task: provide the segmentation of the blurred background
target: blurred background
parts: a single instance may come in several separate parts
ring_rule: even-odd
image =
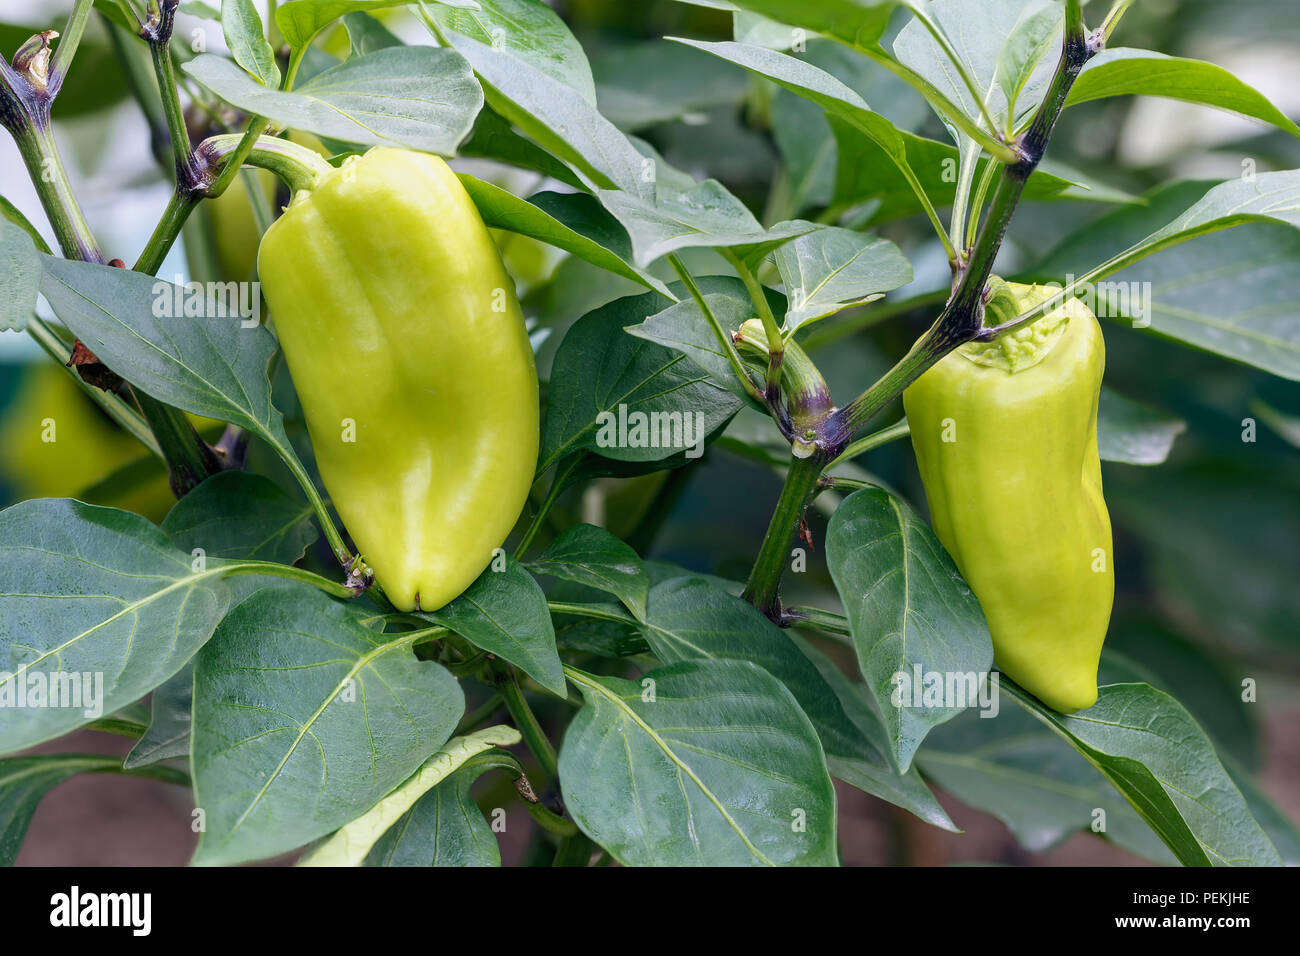
[[[1108,386],[1186,424],[1167,462],[1155,467],[1104,464],[1104,481],[1115,528],[1118,589],[1107,664],[1119,676],[1136,671],[1177,696],[1213,738],[1229,768],[1259,781],[1258,802],[1294,822],[1300,815],[1300,386],[1107,321]],[[760,88],[740,69],[661,39],[665,35],[730,39],[730,14],[668,1],[555,0],[592,60],[602,112],[698,178],[717,177],[767,222],[820,210],[830,198],[836,158],[825,120],[784,92]],[[0,331],[0,506],[35,496],[73,496],[162,518],[172,503],[162,466],[116,428],[24,334]],[[1300,168],[1300,140],[1233,116],[1168,100],[1121,98],[1072,107],[1058,126],[1049,157],[1082,173],[1095,188],[1137,198],[1160,183],[1237,178],[1248,160],[1260,170]],[[725,441],[693,470],[606,484],[560,501],[560,518],[601,522],[652,557],[721,576],[744,579],[781,484],[775,472],[729,450]],[[117,62],[118,37],[96,16],[55,111],[56,135],[88,218],[108,256],[134,261],[165,204],[171,187],[150,149],[150,131]],[[40,804],[19,864],[182,864],[192,850],[187,792],[148,780],[84,775],[62,785]],[[1129,11],[1113,43],[1213,61],[1236,73],[1292,118],[1300,116],[1300,21],[1295,4],[1273,0],[1145,0]],[[940,799],[964,834],[945,833],[860,792],[841,786],[841,842],[845,864],[992,862],[1023,865],[1140,864],[1145,860],[1091,835],[1052,833],[1036,840],[940,788]],[[848,311],[816,327],[805,340],[838,397],[853,395],[887,368],[934,316],[931,306],[876,319],[872,310],[946,287],[948,266],[926,222],[902,218],[874,229],[900,246],[915,266],[915,282],[872,307]],[[519,237],[499,236],[539,339],[542,377],[567,326],[594,307],[640,288]],[[1004,275],[1026,274],[1075,227],[1121,208],[1098,200],[1022,204],[997,269]],[[812,41],[808,53],[901,127],[938,139],[947,135],[915,94],[826,41]],[[225,236],[206,257],[234,278],[252,274],[257,235],[245,193],[226,197],[185,235],[189,243]],[[52,0],[4,0],[0,14],[0,51],[9,56],[32,33],[61,26],[69,4]],[[925,508],[909,444],[886,445],[854,463],[857,470]],[[820,553],[830,496],[810,521],[815,546],[805,574],[789,576],[790,602],[839,607]],[[0,192],[55,242],[12,141],[0,135]],[[1252,226],[1189,243],[1188,253],[1216,265],[1225,242],[1263,250],[1285,238],[1278,227]],[[40,750],[126,753],[129,740],[83,731]],[[386,27],[411,42],[428,42],[419,24],[398,10],[381,15]],[[195,250],[181,243],[160,272],[165,278],[194,275]],[[223,48],[214,24],[182,13],[176,36],[200,29],[210,52]],[[685,258],[696,275],[728,271],[712,253],[697,250]],[[729,434],[762,441],[765,421],[741,416]],[[535,177],[494,169],[498,181],[529,192],[541,185]],[[1266,269],[1226,272],[1223,295],[1239,282],[1268,281]],[[525,853],[522,831],[502,838],[507,863]],[[293,421],[292,391],[277,381],[277,398]],[[42,441],[43,421],[56,420],[58,441]],[[1256,701],[1242,702],[1242,680],[1257,682]],[[251,466],[275,473],[274,464],[254,450]],[[1176,212],[1200,194],[1190,185]],[[347,49],[341,30],[325,44]],[[274,196],[274,185],[246,179]],[[880,425],[902,416],[892,408]]]

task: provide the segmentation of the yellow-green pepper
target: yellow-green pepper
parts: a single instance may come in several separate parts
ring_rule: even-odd
[[[1114,586],[1111,526],[1103,496],[1097,440],[1097,409],[1104,364],[1104,343],[1096,318],[1083,303],[1075,298],[1031,324],[988,342],[964,344],[928,370],[904,392],[904,404],[935,533],[980,601],[992,635],[996,661],[1003,672],[1052,707],[1067,714],[1090,706],[1097,700],[1097,668],[1112,609]],[[1022,312],[1048,299],[1056,290],[995,280],[988,314],[1002,317]]]
[[[297,191],[285,213],[265,234],[258,257],[260,280],[303,409],[322,478],[344,523],[389,600],[400,609],[435,610],[457,596],[483,571],[518,519],[532,481],[539,441],[538,384],[529,339],[511,280],[478,212],[454,173],[436,156],[392,148],[375,148]]]

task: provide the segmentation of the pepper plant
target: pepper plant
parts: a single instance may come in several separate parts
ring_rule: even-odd
[[[21,154],[58,249],[8,199],[0,203],[0,323],[28,334],[147,457],[129,476],[164,470],[176,501],[156,519],[94,499],[29,497],[0,513],[0,783],[0,859],[12,863],[41,797],[74,773],[121,773],[191,788],[197,864],[233,864],[291,854],[302,865],[495,865],[502,831],[525,862],[560,865],[838,864],[837,780],[940,829],[957,830],[934,788],[997,816],[1032,850],[1086,830],[1154,863],[1275,865],[1298,860],[1300,833],[1251,778],[1249,763],[1188,675],[1132,652],[1079,650],[1066,601],[1105,625],[1112,585],[1137,575],[1125,537],[1099,549],[1107,585],[1089,589],[1052,566],[1029,664],[1011,663],[998,622],[1027,616],[1014,576],[983,566],[981,519],[1036,556],[1066,505],[1005,511],[1008,499],[1055,493],[1050,460],[1119,469],[1163,463],[1183,425],[1174,414],[1086,385],[1081,419],[1024,387],[1006,420],[1042,442],[969,447],[951,486],[952,557],[927,524],[915,479],[867,470],[910,432],[899,398],[930,369],[1102,316],[1111,355],[1205,352],[1281,379],[1300,379],[1300,169],[1256,169],[1217,183],[1161,184],[1143,197],[1052,159],[1054,140],[1089,103],[1142,94],[1233,112],[1274,129],[1285,157],[1300,128],[1257,90],[1213,63],[1121,46],[1132,0],[699,0],[658,5],[680,33],[587,52],[577,38],[638,16],[629,5],[502,0],[281,0],[259,10],[251,1],[75,0],[66,23],[48,25],[0,63],[0,119]],[[172,196],[131,268],[96,239],[53,133],[65,86],[82,68],[91,25],[145,119]],[[724,491],[763,509],[746,568],[673,561],[661,542],[702,514],[691,489],[721,459],[747,463]],[[1241,259],[1203,244],[1233,226],[1252,243],[1264,232],[1283,271],[1258,307],[1202,313],[1169,280]],[[87,728],[132,739],[122,759],[53,749],[46,743]],[[1007,245],[1023,215],[1072,224],[1034,257]],[[940,407],[913,422],[919,451],[951,424]],[[1295,420],[1262,401],[1251,413],[1295,445]],[[1084,689],[1052,687],[1057,659],[1082,659]],[[1199,295],[1229,301],[1241,269],[1207,277]],[[182,235],[189,284],[156,277]],[[849,343],[869,340],[883,370],[837,360]],[[682,144],[737,162],[713,177]],[[766,149],[757,176],[725,136]],[[1045,288],[1008,299],[1003,276]],[[541,376],[540,431],[532,394],[530,358]],[[1241,665],[1242,700],[1254,700],[1255,672]],[[503,281],[484,224],[514,277]]]

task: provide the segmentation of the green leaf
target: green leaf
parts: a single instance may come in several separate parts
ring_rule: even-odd
[[[520,743],[521,737],[516,729],[506,726],[494,726],[466,736],[453,738],[423,764],[411,777],[364,814],[342,827],[320,846],[298,862],[300,866],[360,866],[383,836],[396,825],[432,790],[448,778],[474,756],[496,746],[504,747]],[[433,849],[435,862],[439,854],[436,842]]]
[[[662,309],[667,300],[655,292],[618,299],[584,316],[570,328],[555,356],[538,472],[577,451],[589,450],[619,461],[650,462],[702,450],[704,441],[741,408],[741,401],[687,357],[665,347],[627,335],[623,329]],[[718,287],[709,278],[699,280],[705,294]],[[627,434],[620,437],[617,427],[620,417],[628,423]],[[645,424],[635,430],[633,412],[645,416]]]
[[[789,214],[798,214],[808,207],[823,207],[830,203],[835,183],[837,156],[835,137],[825,113],[818,105],[782,87],[775,92],[772,101],[772,132],[790,181],[791,205],[787,208]],[[874,106],[901,131],[915,132],[931,113],[923,98],[902,80],[852,49],[834,41],[816,39],[807,43],[801,58],[826,71]],[[910,195],[911,191],[896,167],[886,161],[888,168],[885,174],[897,178]],[[782,27],[785,46],[789,46],[792,30]],[[878,157],[881,153],[867,140]]]
[[[425,8],[444,33],[455,34],[450,38],[453,46],[457,46],[457,36],[466,37],[491,48],[499,59],[533,69],[577,91],[590,107],[596,108],[596,97],[592,73],[584,50],[559,15],[539,0],[477,0],[478,9],[458,9],[444,4]]]
[[[201,317],[174,315],[176,303],[182,301],[182,290],[167,282],[134,271],[42,256],[44,274],[40,289],[62,322],[111,369],[154,398],[189,412],[236,424],[267,440],[281,454],[291,453],[281,414],[272,404],[266,368],[276,348],[274,337],[265,327],[244,328],[236,303],[221,303]]]
[[[18,227],[29,236],[38,251],[47,254],[51,254],[51,250],[37,229],[20,210],[4,197],[0,195],[0,218]]]
[[[222,0],[221,21],[225,41],[236,63],[255,78],[262,86],[273,89],[279,86],[281,75],[275,59],[275,53],[266,37],[260,14],[251,0]]]
[[[470,793],[471,786],[485,771],[493,768],[496,761],[491,754],[470,759],[451,775],[421,797],[374,845],[364,862],[364,866],[405,867],[496,867],[501,865],[500,848],[497,838]]]
[[[837,208],[873,200],[879,201],[867,221],[874,225],[923,211],[916,192],[893,158],[874,140],[855,126],[832,114],[829,121],[836,142],[837,162],[833,202]],[[908,168],[912,170],[923,191],[937,207],[952,204],[956,193],[957,149],[951,145],[900,131]],[[1060,165],[1045,161],[1029,176],[1023,196],[1026,201],[1059,201],[1068,200],[1112,202],[1128,199],[1126,194],[1107,189],[1089,189],[1085,184],[1052,172],[1054,168],[1065,172]],[[977,180],[991,160],[984,158],[979,161],[974,175]]]
[[[592,185],[651,195],[654,186],[647,173],[653,170],[624,134],[605,118],[577,89],[520,60],[498,54],[493,48],[461,33],[449,36],[456,50],[470,62],[491,108],[550,153],[572,166]]]
[[[1101,687],[1096,705],[1069,717],[1045,707],[1003,677],[1002,684],[1019,703],[1068,742],[1120,791],[1184,865],[1232,865],[1265,866],[1282,865],[1277,851],[1250,812],[1243,797],[1221,765],[1208,738],[1178,701],[1146,684],[1114,684]]]
[[[991,115],[1004,130],[1014,129],[1017,120],[1037,107],[1049,83],[1057,58],[1048,53],[1059,49],[1063,16],[1062,5],[1051,0],[935,0],[923,6],[923,13],[947,37]],[[972,122],[981,116],[979,105],[947,54],[920,19],[914,19],[906,25],[892,44],[896,58],[934,86],[946,101],[956,105]]]
[[[1289,415],[1261,400],[1256,400],[1251,403],[1251,411],[1281,439],[1296,448],[1300,448],[1300,416]]]
[[[1293,656],[1300,644],[1295,622],[1300,619],[1300,590],[1295,585],[1296,527],[1300,527],[1300,487],[1293,470],[1265,468],[1248,452],[1244,461],[1213,458],[1166,464],[1159,474],[1159,494],[1153,494],[1149,480],[1126,469],[1114,469],[1106,477],[1106,500],[1116,522],[1141,548],[1144,580],[1162,606],[1179,609],[1203,634],[1216,636],[1227,648],[1260,657],[1281,650]],[[1237,684],[1253,671],[1235,674]]]
[[[193,683],[193,666],[187,665],[153,691],[151,697],[151,720],[145,732],[135,744],[123,762],[123,766],[130,769],[146,766],[165,760],[189,757]]]
[[[659,583],[651,590],[647,617],[641,630],[655,656],[666,665],[691,660],[746,660],[761,667],[787,687],[812,722],[826,752],[847,756],[873,755],[872,748],[849,718],[817,669],[784,632],[749,603],[700,578],[682,577]]]
[[[744,77],[715,59],[679,45],[661,40],[613,47],[594,56],[591,65],[596,80],[600,111],[623,130],[633,131],[676,120],[692,121],[702,116],[704,110],[741,103],[749,89]]]
[[[13,866],[32,818],[40,802],[47,793],[69,778],[84,772],[121,772],[119,759],[108,755],[44,754],[40,755],[0,759],[0,866]]]
[[[313,38],[328,25],[346,14],[356,11],[374,11],[388,8],[408,6],[412,0],[289,0],[277,6],[276,15],[277,25],[286,42],[295,50],[306,48]],[[437,0],[439,4],[474,9],[478,6],[477,0]]]
[[[734,248],[746,259],[757,251],[760,257],[787,240],[810,230],[812,224],[786,221],[765,230],[744,204],[716,180],[680,182],[677,177],[665,176],[660,163],[654,198],[617,190],[597,189],[596,194],[600,201],[625,227],[631,240],[635,261],[643,267],[663,256],[682,249],[699,247]]]
[[[1162,335],[1290,379],[1300,379],[1300,328],[1294,321],[1294,305],[1300,295],[1300,170],[1259,174],[1249,181],[1232,180],[1215,186],[1177,215],[1198,189],[1197,184],[1175,184],[1148,195],[1149,206],[1120,209],[1077,232],[1032,269],[1036,277],[1090,276],[1097,315],[1124,320]],[[1108,255],[1105,263],[1086,273],[1088,264]],[[1238,227],[1229,235],[1210,235],[1232,226]]]
[[[631,262],[632,248],[626,230],[588,194],[543,192],[524,200],[503,189],[463,173],[459,177],[487,225],[528,236],[569,252],[595,265],[666,295],[666,288],[662,282]]]
[[[960,800],[1001,820],[1025,849],[1039,853],[1056,846],[1075,833],[1088,832],[1103,819],[1105,829],[1098,833],[1114,844],[1153,862],[1167,864],[1177,862],[1164,844],[1114,788],[1072,748],[1020,708],[1008,707],[989,714],[972,710],[932,732],[915,758],[928,779]],[[1104,811],[1104,818],[1095,815],[1097,810]]]
[[[330,833],[364,813],[410,775],[447,741],[464,711],[464,697],[456,680],[436,662],[415,659],[412,632],[387,636],[366,626],[364,610],[332,599],[311,587],[260,589],[232,610],[196,662],[192,739],[195,803],[205,814],[205,826],[194,859],[195,864],[221,865],[274,856]]]
[[[741,401],[748,402],[749,398],[741,382],[737,379],[727,356],[698,304],[692,299],[685,299],[647,317],[642,323],[625,328],[629,335],[652,342],[681,353],[708,373],[712,381],[722,384]],[[743,322],[756,316],[756,311],[742,283],[734,279],[734,285],[725,292],[712,292],[704,296],[705,302],[722,328],[729,333],[738,329]],[[768,297],[775,313],[779,315],[784,303],[773,294]]]
[[[524,670],[544,687],[561,698],[567,697],[567,688],[555,642],[555,635],[545,596],[535,580],[512,558],[502,552],[461,596],[437,611],[423,613],[419,616],[450,629],[480,649],[496,655]]]
[[[1072,86],[1065,105],[1069,106],[1103,98],[1128,94],[1164,97],[1207,105],[1268,123],[1299,137],[1300,128],[1260,93],[1223,68],[1208,62],[1169,56],[1153,51],[1125,48],[1114,48],[1103,51],[1090,61]]]
[[[725,9],[744,9],[786,23],[829,35],[853,45],[869,46],[876,43],[885,29],[898,0],[736,0],[725,5]]]
[[[909,164],[902,134],[890,121],[872,111],[860,96],[829,73],[798,58],[764,48],[727,41],[710,43],[682,38],[669,38],[726,59],[811,101],[868,137],[899,170],[908,182],[915,183],[916,177]]]
[[[848,717],[857,728],[867,745],[842,754],[832,751],[842,749],[830,743],[827,753],[827,766],[834,777],[856,788],[907,810],[925,822],[951,832],[960,832],[924,781],[915,763],[902,775],[895,766],[886,728],[878,713],[870,706],[864,686],[850,681],[833,661],[797,635],[790,635],[793,642],[817,669]]]
[[[1177,436],[1187,430],[1186,422],[1148,405],[1124,397],[1104,385],[1101,390],[1098,417],[1098,442],[1100,456],[1103,460],[1135,465],[1155,465],[1166,461]]]
[[[567,671],[587,701],[568,728],[559,757],[559,774],[566,808],[583,831],[625,866],[836,864],[835,796],[815,731],[786,687],[756,665],[739,660],[688,661],[651,671],[638,682]]]
[[[816,730],[833,774],[858,787],[953,830],[952,824],[915,772],[901,778],[890,761],[879,719],[866,715],[843,676],[811,647],[773,624],[747,602],[701,577],[679,577],[656,584],[650,593],[649,615],[641,629],[655,656],[666,665],[688,660],[736,660],[756,663],[790,690]]]
[[[15,208],[11,217],[7,202],[0,202],[0,213],[4,213],[4,221],[0,221],[0,329],[22,331],[36,308],[41,276],[41,261],[33,244],[33,237],[42,247],[45,243]]]
[[[1026,111],[1018,105],[1027,87],[1033,88],[1042,81],[1045,63],[1049,69],[1056,58],[1050,55],[1059,49],[1063,23],[1060,6],[1052,2],[1027,3],[1022,9],[1016,26],[1007,34],[996,63],[996,82],[1007,104],[1006,116],[1015,117]],[[1033,108],[1041,97],[1035,88]]]
[[[859,663],[869,692],[889,731],[889,742],[900,769],[906,771],[918,746],[931,728],[951,719],[976,700],[950,702],[947,706],[903,705],[894,703],[898,674],[911,681],[913,673],[967,676],[971,687],[981,685],[993,662],[992,643],[979,603],[928,526],[902,501],[880,488],[868,488],[849,495],[832,516],[826,534],[827,563],[837,590],[843,601]]]
[[[892,242],[842,228],[824,227],[795,239],[777,250],[775,258],[790,303],[782,328],[789,333],[807,323],[880,298],[887,292],[910,283],[913,278],[912,266]]]
[[[469,138],[463,142],[459,150],[459,156],[491,159],[505,164],[540,173],[579,190],[584,189],[582,180],[561,161],[535,143],[516,132],[509,122],[486,104],[479,112]],[[466,182],[467,177],[462,173],[462,183]]]
[[[237,471],[224,471],[210,477],[178,502],[163,521],[162,528],[179,550],[192,553],[199,548],[209,557],[262,560],[286,564],[295,564],[319,536],[313,522],[313,512],[310,506],[292,498],[272,481],[260,475]]]
[[[179,9],[181,13],[201,19],[216,20],[221,20],[221,10],[202,0],[186,0],[181,4]]]
[[[324,70],[289,93],[261,86],[230,61],[213,54],[202,54],[184,65],[184,71],[227,102],[250,113],[269,118],[281,125],[345,142],[366,145],[396,145],[451,157],[470,131],[484,98],[464,59],[454,50],[426,47],[404,46],[383,49]]]
[[[64,499],[34,499],[0,512],[0,753],[16,751],[57,736],[132,703],[176,673],[210,637],[225,612],[229,597],[216,568],[194,572],[188,555],[177,550],[160,530],[138,515]],[[46,690],[39,703],[33,693]]]
[[[342,19],[349,41],[349,58],[363,56],[381,49],[403,45],[402,41],[396,36],[379,20],[373,15],[362,12],[353,12],[345,15]]]
[[[1242,769],[1229,757],[1224,757],[1225,767],[1246,801],[1252,814],[1259,823],[1279,852],[1285,865],[1291,867],[1300,865],[1300,829],[1272,800],[1249,773]]]
[[[638,618],[645,618],[649,579],[639,557],[631,547],[605,529],[588,524],[576,524],[564,530],[536,560],[527,563],[531,573],[545,575],[587,586],[614,595]]]

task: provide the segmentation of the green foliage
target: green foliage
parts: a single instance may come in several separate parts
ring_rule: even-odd
[[[538,481],[512,538],[476,582],[438,612],[399,614],[370,582],[318,490],[310,440],[270,321],[186,303],[187,287],[93,262],[91,236],[50,144],[3,111],[30,171],[45,217],[18,192],[0,198],[0,327],[29,333],[62,365],[78,341],[130,386],[114,394],[84,389],[117,426],[172,464],[176,444],[148,403],[214,420],[222,465],[155,524],[134,513],[50,496],[0,510],[0,860],[12,864],[43,795],[77,773],[127,773],[191,787],[204,824],[194,863],[225,865],[307,851],[304,862],[357,866],[497,866],[502,850],[479,805],[530,814],[528,860],[656,865],[838,865],[849,820],[838,815],[832,777],[944,831],[957,831],[935,790],[994,817],[1031,853],[1088,832],[1148,862],[1273,866],[1300,860],[1300,831],[1255,778],[1268,759],[1259,716],[1295,687],[1300,412],[1300,142],[1296,120],[1224,66],[1187,57],[1211,34],[1253,43],[1277,31],[1275,6],[1246,0],[1228,23],[1207,3],[1124,13],[1106,50],[1062,72],[1069,5],[1047,0],[705,0],[680,4],[548,4],[535,0],[286,0],[267,24],[248,0],[183,4],[182,14],[220,25],[230,57],[171,44],[159,103],[148,54],[120,4],[100,2],[51,115],[110,128],[110,110],[137,89],[170,187],[173,167],[208,176],[254,120],[323,146],[335,165],[377,143],[464,158],[457,174],[488,227],[553,247],[562,264],[520,289],[544,387]],[[1115,530],[1118,597],[1093,708],[1063,717],[1005,679],[985,684],[995,660],[981,606],[924,520],[913,460],[891,441],[907,433],[897,414],[862,425],[847,408],[891,412],[904,386],[964,336],[960,302],[978,302],[995,255],[999,273],[1095,296],[1108,344],[1098,441]],[[1141,168],[1124,153],[1131,94],[1244,116],[1267,136],[1188,139],[1178,160]],[[909,708],[894,701],[897,674],[976,675],[985,698]],[[803,405],[778,373],[796,340],[830,382],[824,416],[796,435]],[[136,737],[126,758],[22,750],[83,727]],[[94,707],[12,705],[68,673],[104,681]],[[86,475],[87,495],[131,492],[164,467],[151,457]],[[25,454],[0,461],[0,494],[46,475]],[[732,334],[753,319],[782,350],[740,358]],[[141,257],[158,266],[182,225],[175,202]],[[191,280],[218,280],[203,267],[204,216],[185,227]],[[293,144],[263,137],[247,162],[292,161]],[[5,59],[42,26],[0,24]],[[640,418],[669,426],[632,440],[609,425]],[[78,416],[58,414],[59,442],[77,442]],[[380,392],[392,383],[343,379],[337,389]],[[178,124],[207,141],[198,161]],[[1082,12],[1096,29],[1108,5],[1092,2]],[[194,106],[182,117],[174,75]],[[42,239],[47,218],[64,256]]]

